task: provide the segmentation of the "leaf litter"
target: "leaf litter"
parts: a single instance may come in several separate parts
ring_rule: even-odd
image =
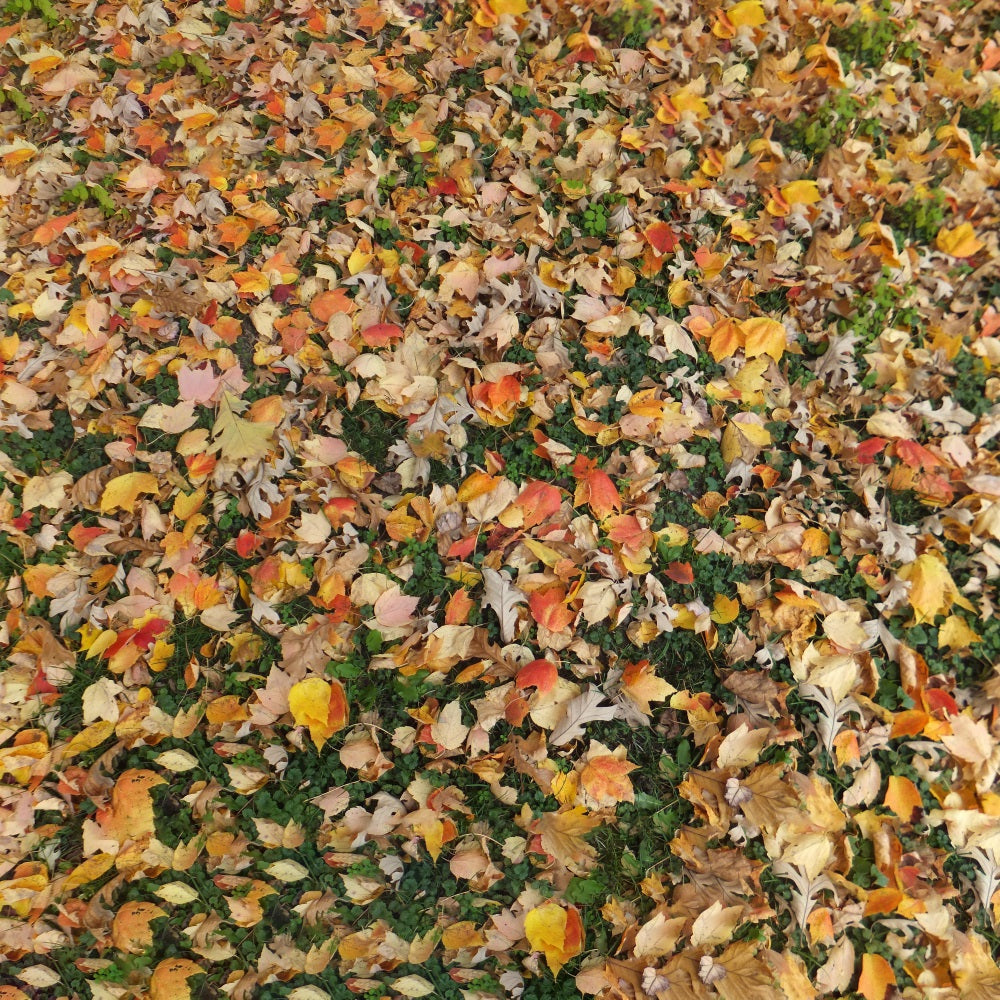
[[[2,996],[172,1000],[193,997],[645,997],[992,996],[1000,989],[996,580],[1000,566],[998,187],[1000,23],[983,3],[693,2],[272,3],[268,0],[136,4],[11,0],[0,13],[0,261],[0,519],[3,868],[0,873]]]

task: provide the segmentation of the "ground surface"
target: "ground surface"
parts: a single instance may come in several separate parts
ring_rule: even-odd
[[[7,0],[0,14],[0,315],[0,579],[5,595],[0,682],[0,998],[534,998],[996,997],[1000,870],[1000,633],[995,618],[1000,557],[1000,279],[997,238],[1000,22],[992,3],[781,0],[639,4],[482,0],[476,7],[424,4]]]

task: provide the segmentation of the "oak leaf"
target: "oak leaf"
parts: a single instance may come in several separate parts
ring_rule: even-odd
[[[223,392],[216,419],[212,431],[211,451],[217,451],[224,460],[233,462],[256,461],[265,457],[270,450],[276,425],[269,422],[255,423],[240,417],[238,412],[246,406],[229,392]]]

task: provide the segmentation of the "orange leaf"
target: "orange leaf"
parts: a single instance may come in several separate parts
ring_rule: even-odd
[[[577,468],[580,464],[581,455],[574,466],[574,474],[579,479],[574,498],[574,505],[588,504],[595,516],[602,520],[613,513],[620,512],[622,507],[622,499],[612,479],[603,471],[596,468],[590,468],[578,475]]]
[[[238,287],[238,295],[242,298],[262,297],[270,291],[270,281],[262,272],[255,268],[249,268],[245,271],[233,272],[232,277]]]
[[[368,327],[361,332],[362,339],[370,346],[385,346],[394,340],[402,338],[403,332],[399,325],[388,323],[379,323]]]
[[[150,925],[153,920],[168,915],[160,906],[150,902],[137,901],[124,903],[114,918],[112,926],[112,941],[117,949],[133,954],[140,954],[153,944],[153,931]]]
[[[887,1000],[890,988],[896,985],[896,980],[891,965],[882,956],[875,954],[867,954],[862,957],[862,969],[857,989],[867,1000]]]
[[[313,126],[313,134],[315,144],[326,151],[331,155],[343,146],[350,133],[349,129],[339,122],[327,118]]]
[[[744,341],[740,326],[733,319],[722,319],[711,328],[709,352],[716,361],[721,361],[734,355],[743,345]]]
[[[497,382],[482,382],[472,387],[468,396],[482,418],[493,426],[500,426],[510,423],[515,417],[522,393],[521,381],[514,375],[505,375]]]
[[[908,466],[915,469],[925,469],[930,470],[944,467],[942,462],[929,450],[915,441],[900,439],[895,442],[894,447],[896,455]]]
[[[538,624],[554,632],[561,632],[571,624],[576,617],[576,613],[565,605],[566,593],[562,586],[550,586],[530,594],[528,601],[529,607],[533,616]]]
[[[884,805],[906,822],[913,822],[923,809],[923,801],[919,791],[911,779],[903,776],[891,775],[888,779],[887,788],[884,799]]]
[[[244,246],[253,232],[254,226],[244,218],[239,216],[227,216],[217,224],[218,242],[230,246],[234,252]]]
[[[138,840],[155,832],[155,820],[151,789],[166,783],[164,779],[152,771],[139,769],[127,769],[119,777],[112,792],[110,810],[97,814],[102,826],[121,843],[127,840]]]
[[[464,624],[468,619],[470,612],[477,604],[469,598],[466,588],[463,587],[452,595],[446,606],[445,619],[445,625],[451,625]]]
[[[664,701],[677,690],[666,681],[656,675],[654,665],[648,659],[627,664],[622,675],[623,692],[644,715],[651,715],[650,701]]]
[[[602,805],[620,802],[634,802],[633,787],[628,775],[637,765],[609,754],[592,757],[580,773],[580,781],[585,790]]]
[[[327,323],[334,314],[341,313],[351,314],[356,305],[343,289],[337,289],[324,291],[315,296],[310,303],[309,308],[311,315],[321,323]]]
[[[530,528],[540,524],[559,510],[562,501],[561,492],[557,487],[536,480],[525,487],[516,499],[515,504],[521,509],[525,528]]]
[[[53,242],[76,219],[77,209],[67,214],[50,219],[38,226],[31,237],[32,242],[44,246]]]
[[[186,958],[172,958],[161,961],[153,972],[149,984],[149,1000],[190,1000],[191,994],[188,981],[192,977],[205,971],[200,965]]]

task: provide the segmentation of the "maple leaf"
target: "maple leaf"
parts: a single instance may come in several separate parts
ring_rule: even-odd
[[[656,675],[654,666],[648,659],[626,664],[621,681],[623,694],[646,716],[651,715],[651,701],[664,701],[676,692],[676,688]]]
[[[537,835],[540,848],[574,873],[584,873],[596,856],[596,850],[584,839],[586,835],[602,823],[600,819],[586,814],[582,806],[576,806],[567,810],[545,813],[533,822],[531,829]]]
[[[565,907],[554,902],[548,902],[529,910],[525,917],[525,934],[532,949],[543,953],[550,969],[556,976],[566,963],[582,951],[584,939],[583,925],[578,910],[574,906]]]
[[[528,603],[533,617],[538,624],[554,632],[560,632],[566,629],[576,619],[576,613],[566,605],[567,596],[565,589],[561,586],[556,585],[543,588],[530,594],[528,598]]]
[[[984,245],[976,236],[971,223],[966,222],[952,229],[943,228],[938,231],[935,242],[938,249],[951,256],[958,258],[966,258],[974,256]]]
[[[347,725],[348,717],[348,704],[343,687],[338,680],[327,681],[321,678],[311,677],[294,684],[288,692],[288,704],[296,725],[306,725],[314,742],[320,750],[328,739]]]
[[[159,490],[160,484],[156,477],[150,473],[134,472],[119,476],[109,481],[102,494],[100,503],[101,511],[107,513],[120,509],[127,510],[134,510],[139,494],[156,494]]]
[[[574,463],[572,471],[578,483],[574,497],[574,505],[588,504],[595,515],[602,520],[612,514],[620,512],[622,508],[622,500],[618,490],[608,474],[597,468],[594,462],[581,455]]]
[[[248,461],[257,461],[264,458],[272,448],[272,439],[277,424],[266,422],[254,423],[237,415],[246,406],[229,392],[223,392],[217,415],[212,431],[211,450],[218,451],[224,460],[235,462]]]
[[[938,615],[947,614],[954,603],[968,610],[975,610],[970,602],[961,595],[948,570],[944,557],[939,552],[928,552],[902,567],[897,573],[898,578],[909,583],[908,600],[915,613],[915,623],[933,622]]]
[[[620,753],[596,752],[592,746],[588,761],[580,773],[580,784],[599,806],[607,806],[622,802],[634,802],[634,789],[627,775],[637,767],[626,759],[624,748],[620,748]],[[597,744],[601,750],[606,749]]]

